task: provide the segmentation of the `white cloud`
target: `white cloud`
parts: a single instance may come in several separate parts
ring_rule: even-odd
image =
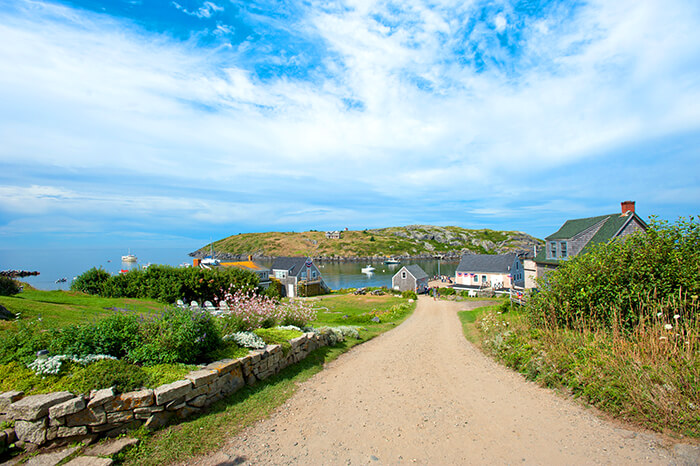
[[[496,15],[494,19],[494,25],[497,32],[502,33],[505,29],[507,25],[507,21],[505,15],[501,13],[497,15]]]

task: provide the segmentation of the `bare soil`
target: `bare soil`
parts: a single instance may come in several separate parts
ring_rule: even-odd
[[[605,420],[593,410],[526,381],[520,376],[489,359],[463,337],[456,311],[480,307],[480,302],[458,303],[434,300],[421,296],[414,314],[401,326],[354,349],[327,365],[326,369],[302,385],[297,393],[268,419],[262,421],[233,438],[217,453],[187,462],[202,465],[265,464],[515,464],[699,464],[700,454],[697,445],[672,444],[661,436]]]

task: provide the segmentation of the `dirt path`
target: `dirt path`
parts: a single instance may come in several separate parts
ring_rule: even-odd
[[[217,465],[228,464],[511,464],[515,463],[544,464],[691,464],[688,449],[666,450],[655,435],[630,431],[607,422],[572,402],[527,382],[520,376],[494,363],[464,339],[456,311],[479,306],[476,302],[462,303],[440,302],[421,296],[415,313],[403,325],[343,355],[315,377],[303,384],[298,393],[270,418],[257,424],[231,440],[221,451],[187,464]]]

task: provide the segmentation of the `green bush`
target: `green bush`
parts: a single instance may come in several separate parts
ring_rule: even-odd
[[[164,363],[193,363],[206,357],[207,353],[214,351],[222,344],[221,335],[211,315],[203,311],[187,309],[167,309],[159,315],[146,319],[141,326],[143,343],[129,351],[128,356],[133,361],[149,365]]]
[[[0,296],[10,296],[16,294],[20,292],[20,286],[18,282],[8,277],[4,276],[0,276]]]
[[[456,293],[455,289],[450,287],[446,287],[444,288],[440,288],[440,294],[444,296],[446,296],[455,295]]]
[[[416,300],[417,298],[417,296],[415,292],[411,290],[406,290],[401,293],[401,296],[404,298],[412,299]]]
[[[215,301],[223,289],[228,289],[231,284],[238,288],[252,290],[258,286],[258,278],[256,274],[236,268],[227,268],[221,269],[179,268],[162,265],[152,265],[145,269],[136,269],[123,274],[112,276],[100,269],[92,269],[79,276],[70,288],[90,294],[97,294],[108,297],[148,298],[167,303],[173,303],[178,299],[183,299],[186,303],[194,300],[202,302],[206,300]]]
[[[29,363],[35,359],[37,351],[49,348],[50,336],[48,332],[43,331],[37,320],[33,320],[27,321],[21,320],[14,323],[12,327],[0,330],[0,364],[6,364],[12,361],[18,361],[24,363]]]
[[[74,291],[79,291],[88,294],[101,294],[105,283],[112,277],[108,272],[101,268],[92,268],[77,277],[71,284],[70,289]]]
[[[611,326],[615,320],[628,329],[635,326],[647,311],[655,307],[643,305],[650,300],[661,301],[674,296],[691,296],[700,294],[700,226],[694,217],[671,224],[667,222],[652,220],[646,233],[640,232],[615,241],[596,245],[590,251],[571,258],[539,280],[539,293],[534,294],[527,304],[527,308],[535,322],[545,322],[562,326]]]
[[[130,313],[118,311],[94,324],[73,325],[51,331],[52,335],[50,349],[52,353],[80,356],[85,356],[91,354],[103,354],[121,358],[127,355],[131,350],[139,345],[141,341],[141,333],[138,314]]]

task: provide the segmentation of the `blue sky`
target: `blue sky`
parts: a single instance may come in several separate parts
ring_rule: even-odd
[[[624,199],[636,200],[639,215],[674,219],[700,213],[700,3],[693,1],[479,2],[439,0],[368,1],[294,1],[180,0],[48,1],[0,0],[0,248],[98,246],[195,245],[240,232],[383,227],[418,223],[525,231],[541,238],[557,230],[566,219],[616,212]]]

